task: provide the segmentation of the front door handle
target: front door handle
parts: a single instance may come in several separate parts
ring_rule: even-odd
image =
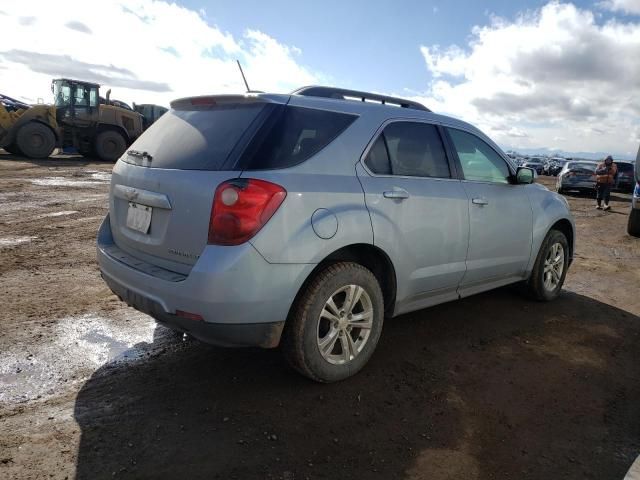
[[[473,204],[482,206],[487,205],[488,205],[489,202],[484,198],[480,198],[473,198],[472,201]]]
[[[385,198],[396,199],[405,199],[409,198],[409,194],[406,190],[402,189],[397,189],[399,190],[385,191],[384,190],[383,195]]]

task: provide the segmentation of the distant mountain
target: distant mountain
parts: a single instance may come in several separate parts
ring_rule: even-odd
[[[635,161],[635,158],[632,158],[626,155],[606,152],[571,152],[559,150],[555,150],[542,147],[543,148],[525,148],[503,147],[504,151],[512,151],[524,155],[530,156],[534,155],[547,156],[558,156],[568,158],[579,158],[596,160],[600,160],[610,154],[611,154],[614,160],[627,161]]]

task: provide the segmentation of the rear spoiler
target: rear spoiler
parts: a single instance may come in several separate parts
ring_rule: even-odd
[[[211,95],[187,97],[175,100],[170,103],[171,108],[175,110],[204,110],[226,105],[272,103],[284,104],[288,103],[290,95],[277,95],[253,94],[249,93],[247,94],[237,94]]]

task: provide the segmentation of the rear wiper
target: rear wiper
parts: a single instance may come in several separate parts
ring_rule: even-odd
[[[143,159],[147,159],[148,161],[152,161],[153,157],[149,154],[146,151],[142,152],[135,150],[129,150],[128,149],[127,154],[131,156]]]

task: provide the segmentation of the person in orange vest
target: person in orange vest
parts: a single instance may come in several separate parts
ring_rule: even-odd
[[[613,161],[612,155],[608,155],[596,168],[596,177],[597,209],[609,210],[610,208],[609,203],[611,190],[615,182],[617,174],[617,166]]]

